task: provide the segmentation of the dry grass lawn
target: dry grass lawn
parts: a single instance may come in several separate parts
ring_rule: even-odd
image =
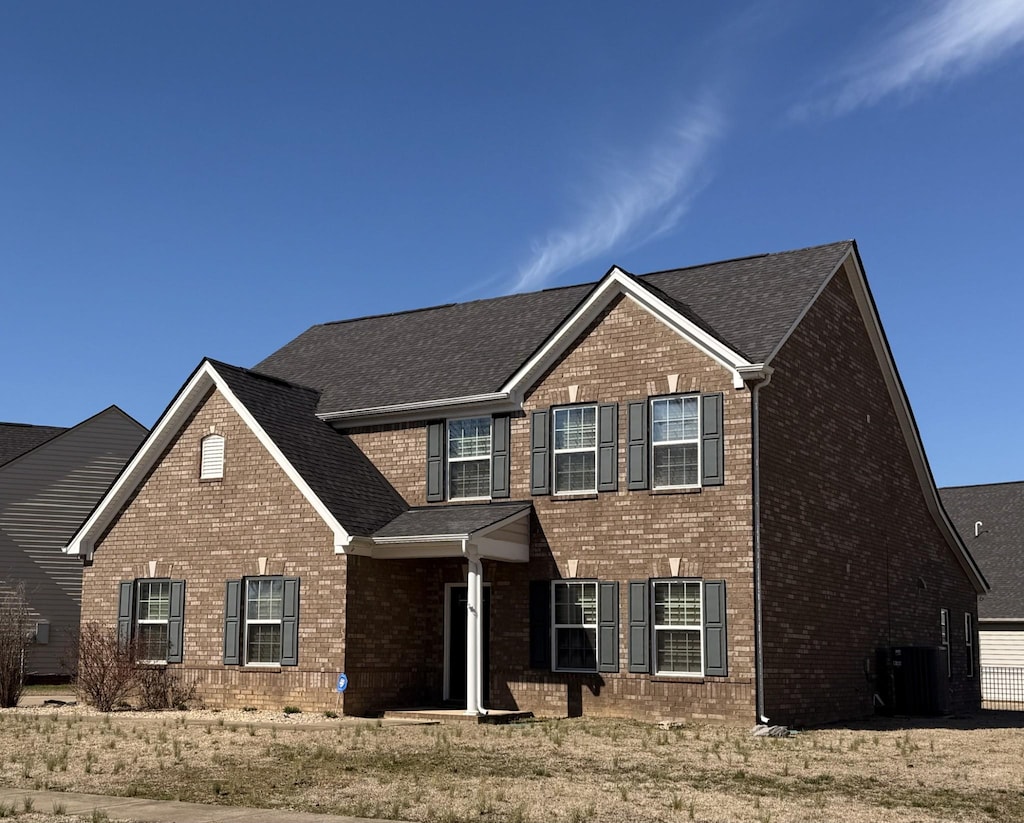
[[[96,717],[81,709],[0,711],[0,785],[324,812],[417,821],[750,821],[760,823],[792,821],[1024,821],[1024,715],[989,713],[982,719],[900,727],[894,721],[805,732],[788,739],[753,738],[746,729],[695,726],[666,730],[636,722],[590,719],[533,721],[505,726],[445,725],[395,726],[336,719],[329,730],[314,730],[293,722],[262,729],[253,724],[271,719],[264,713],[222,715],[186,713]],[[208,717],[206,726],[185,725],[186,718]]]

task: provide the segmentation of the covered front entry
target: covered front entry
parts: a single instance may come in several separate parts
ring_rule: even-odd
[[[483,561],[525,563],[529,561],[531,502],[496,502],[481,504],[464,504],[420,507],[407,510],[374,534],[370,544],[353,542],[344,552],[383,560],[461,558],[466,561],[465,584],[450,584],[446,587],[444,613],[444,699],[463,704],[467,715],[484,716],[491,713],[485,707],[489,690],[490,589],[483,577]]]
[[[466,703],[467,627],[469,586],[462,584],[446,584],[444,698],[446,702]],[[485,584],[482,589],[481,634],[480,690],[484,701],[489,702],[490,640],[490,584]]]

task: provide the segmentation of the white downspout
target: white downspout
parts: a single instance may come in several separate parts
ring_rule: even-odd
[[[771,369],[766,369],[766,373],[760,381],[751,383],[752,407],[752,506],[753,528],[754,591],[755,613],[755,665],[756,681],[755,686],[757,723],[768,723],[765,711],[762,601],[760,506],[759,423],[759,390],[770,383],[772,374]]]
[[[482,561],[477,557],[476,562],[478,568],[477,579],[476,603],[478,604],[476,626],[477,667],[476,672],[477,695],[476,706],[479,715],[488,715],[488,711],[484,706],[483,694],[485,685],[484,681],[485,675],[483,668],[484,661],[483,656],[483,632],[484,628],[483,613],[483,589],[484,585]]]
[[[466,715],[479,716],[479,686],[478,682],[480,641],[479,612],[479,600],[478,596],[481,570],[481,565],[475,549],[469,550],[468,541],[463,540],[462,550],[468,561],[467,588],[466,653]]]

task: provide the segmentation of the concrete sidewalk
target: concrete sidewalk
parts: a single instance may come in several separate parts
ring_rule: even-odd
[[[0,787],[0,806],[7,807],[13,806],[16,813],[24,812],[27,797],[33,813],[47,815],[54,814],[56,809],[62,807],[65,814],[90,816],[95,811],[103,812],[112,820],[127,820],[160,823],[222,823],[226,821],[238,821],[246,823],[389,823],[385,821],[344,816],[283,810],[274,810],[133,798],[54,791],[41,791]]]

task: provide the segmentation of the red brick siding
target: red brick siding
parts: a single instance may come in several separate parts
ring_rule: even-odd
[[[817,723],[871,714],[876,647],[891,645],[938,645],[940,607],[950,608],[953,650],[950,709],[976,709],[980,698],[978,679],[965,680],[963,614],[977,614],[975,593],[929,513],[876,358],[857,308],[849,281],[842,271],[823,293],[775,359],[772,383],[760,392],[761,519],[766,712],[774,723]]]
[[[93,564],[84,572],[82,620],[113,627],[116,623],[119,581],[149,576],[149,561],[157,561],[156,576],[186,580],[183,664],[171,667],[198,681],[201,697],[213,706],[280,708],[288,703],[310,709],[332,707],[337,703],[333,689],[336,675],[345,665],[346,557],[334,554],[332,533],[219,392],[206,399],[135,494],[134,499],[97,544]],[[259,573],[258,557],[268,557],[268,573],[300,577],[299,666],[270,671],[222,665],[225,581]],[[223,481],[199,481],[200,440],[213,430],[225,437],[225,467]]]

